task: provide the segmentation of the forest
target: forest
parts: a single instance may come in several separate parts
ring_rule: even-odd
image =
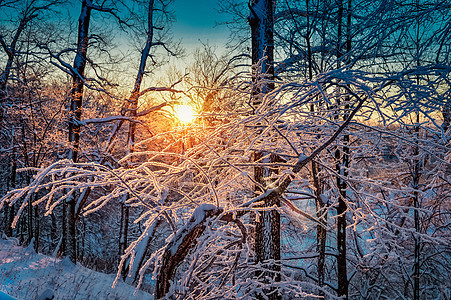
[[[52,257],[69,259],[72,263],[116,276],[111,286],[127,284],[162,299],[451,299],[451,1],[443,0],[215,0],[216,9],[227,18],[221,24],[229,33],[227,45],[218,45],[202,42],[197,49],[185,48],[183,42],[174,38],[172,27],[177,21],[173,8],[177,0],[0,0],[0,238],[16,238],[21,245]],[[176,58],[185,58],[186,66],[181,67],[173,63]]]

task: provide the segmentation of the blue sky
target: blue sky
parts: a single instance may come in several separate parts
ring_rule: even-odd
[[[173,32],[176,39],[182,39],[182,45],[188,48],[201,46],[199,39],[203,42],[208,42],[212,45],[216,44],[219,46],[227,41],[228,35],[228,30],[224,25],[220,26],[215,26],[216,22],[221,22],[225,20],[225,16],[216,11],[217,5],[217,0],[175,0],[172,6],[176,14],[177,22],[173,24]]]
[[[208,41],[211,45],[215,44],[219,46],[227,42],[229,31],[225,25],[215,26],[217,23],[226,21],[227,16],[217,12],[218,4],[218,0],[175,0],[170,4],[169,9],[175,11],[176,22],[172,24],[172,33],[177,40],[182,40],[182,46],[189,48],[201,47],[200,39],[203,43]],[[70,10],[74,20],[79,17],[81,0],[72,2]]]

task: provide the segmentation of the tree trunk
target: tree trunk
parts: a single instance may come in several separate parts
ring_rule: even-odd
[[[79,19],[78,35],[77,50],[73,65],[74,71],[72,75],[73,82],[72,84],[70,110],[69,125],[69,138],[70,147],[68,155],[68,159],[78,162],[79,143],[80,139],[81,121],[84,83],[84,76],[87,57],[87,52],[89,36],[88,34],[89,28],[91,10],[92,8],[88,5],[87,0],[83,0],[82,3],[81,13]],[[65,254],[70,257],[71,261],[75,263],[76,261],[76,245],[75,212],[75,197],[73,196],[67,201],[66,222],[67,229],[66,236],[66,241]]]
[[[349,283],[347,275],[347,245],[346,228],[347,224],[346,217],[347,208],[346,198],[347,182],[343,179],[348,177],[348,169],[350,165],[350,150],[349,146],[350,137],[348,133],[343,136],[343,146],[341,150],[337,147],[335,151],[336,166],[336,170],[339,175],[337,178],[337,185],[339,192],[339,198],[337,210],[337,270],[338,296],[348,300],[348,289]],[[342,22],[344,9],[343,0],[338,1],[338,27],[337,50],[337,67],[340,68],[340,60],[342,56]],[[351,0],[347,0],[346,52],[349,56],[351,49]],[[349,97],[346,97],[345,102],[345,112],[343,118],[344,122],[348,118],[349,112]],[[337,103],[337,109],[339,109],[340,101],[338,98]]]
[[[13,68],[13,62],[17,52],[16,47],[18,41],[21,34],[26,27],[29,22],[38,15],[34,13],[29,14],[24,14],[21,20],[13,37],[9,46],[4,45],[3,49],[7,55],[7,59],[5,67],[1,74],[0,81],[0,129],[2,128],[5,111],[5,99],[7,95],[7,89],[8,81],[11,71]],[[29,12],[33,12],[30,9]]]
[[[51,249],[55,249],[57,245],[57,237],[58,239],[57,230],[57,221],[55,216],[53,213],[50,215],[51,219],[51,228],[50,235],[51,245]]]
[[[66,227],[67,227],[66,246],[66,256],[68,256],[73,263],[76,263],[77,259],[76,252],[76,238],[75,215],[75,209],[74,199],[72,199],[68,202],[66,215],[67,219],[66,218],[67,222]]]
[[[317,274],[318,278],[317,282],[318,286],[322,288],[324,286],[325,278],[325,262],[327,231],[325,227],[317,224],[316,249],[318,253],[317,268]],[[321,196],[322,190],[321,178],[319,176],[320,169],[318,163],[312,160],[312,169],[313,185],[315,190],[316,204],[316,214],[318,219],[323,225],[327,225],[327,209],[326,207],[327,203],[323,203]],[[308,70],[308,77],[310,81],[313,80],[313,60],[311,44],[310,4],[308,0],[306,0],[307,26],[306,42],[307,46]],[[313,113],[315,112],[315,105],[312,103],[309,110]],[[324,292],[320,290],[319,295],[324,297]]]
[[[346,217],[347,207],[346,198],[347,182],[340,177],[337,177],[337,186],[339,190],[339,198],[337,210],[337,248],[338,252],[337,257],[337,266],[338,288],[338,296],[348,299],[348,288],[349,282],[347,276],[347,249],[346,240],[347,242],[346,231],[347,224]],[[341,152],[337,147],[335,154],[335,157],[337,161],[336,170],[338,174],[345,178],[348,176],[350,150],[348,145],[349,143],[349,136],[347,133],[343,138],[343,143],[344,145]]]
[[[178,267],[185,259],[191,249],[197,245],[198,239],[206,229],[206,225],[205,223],[208,218],[219,215],[223,211],[212,204],[202,204],[193,212],[192,216],[187,224],[176,232],[171,238],[170,242],[165,247],[161,255],[161,266],[156,278],[155,299],[169,298],[166,294],[168,293]]]
[[[418,192],[422,167],[422,165],[419,157],[419,149],[420,115],[419,110],[416,110],[414,131],[415,139],[413,166],[412,187],[414,191],[413,203],[414,207],[414,225],[415,229],[414,242],[414,271],[413,275],[414,283],[413,290],[414,288],[414,300],[420,300],[420,247],[421,243],[420,238],[420,227],[419,210],[420,206],[419,201],[419,192]],[[417,20],[415,41],[416,51],[416,63],[417,67],[421,66],[421,36],[420,29],[422,25],[419,20]],[[415,12],[419,12],[421,9],[419,0],[415,0]],[[417,74],[416,80],[416,84],[420,86],[420,78]],[[420,98],[419,94],[417,97]]]
[[[345,184],[342,184],[339,189],[340,189],[340,197],[337,210],[337,247],[338,251],[337,258],[337,266],[338,288],[338,296],[343,297],[346,299],[348,298],[348,287],[347,270],[346,259],[347,255],[346,240],[346,216],[347,206],[345,201],[346,193]]]
[[[62,220],[61,224],[62,228],[61,227],[62,231],[61,243],[59,242],[57,246],[59,249],[56,250],[57,253],[63,255],[67,254],[66,253],[67,229],[67,202],[65,201],[63,201],[62,206]]]
[[[34,244],[36,252],[38,252],[40,239],[40,215],[39,208],[40,207],[36,206],[34,208],[35,213],[34,226],[34,232],[35,244]],[[37,198],[37,194],[35,199],[36,200]]]
[[[325,280],[325,255],[326,249],[327,229],[323,226],[317,224],[317,251],[319,255],[317,262],[318,286],[323,288]],[[316,204],[316,214],[318,219],[323,225],[327,225],[327,203],[324,203],[321,198],[322,190],[321,182],[319,176],[319,169],[318,164],[313,161],[312,164],[312,172],[313,182],[315,190]],[[324,296],[323,292],[319,290],[319,296]]]
[[[11,225],[12,225],[14,219],[15,213],[15,206],[14,204],[9,207],[7,214],[5,211],[5,217],[6,227],[5,231],[7,236],[11,237],[13,234],[13,229]],[[14,136],[12,140],[13,141],[12,146],[13,151],[12,158],[11,168],[10,183],[10,188],[15,190],[16,186],[17,164],[15,151],[14,140]]]
[[[119,232],[119,236],[118,253],[119,257],[124,253],[124,249],[123,244],[124,244],[123,239],[123,232],[124,214],[125,216],[124,210],[124,206],[123,202],[120,203],[121,207],[120,223]]]
[[[125,283],[132,285],[138,278],[139,272],[145,260],[145,257],[149,255],[150,249],[150,245],[153,240],[153,236],[154,236],[158,228],[163,221],[159,218],[153,225],[146,230],[147,234],[145,238],[141,241],[145,246],[136,250],[133,265],[130,265],[129,268],[128,276],[125,280]]]
[[[251,0],[249,22],[251,28],[252,44],[252,49],[253,103],[255,110],[262,102],[264,95],[270,92],[275,87],[272,81],[274,77],[273,54],[274,42],[273,38],[274,14],[275,2],[272,0]],[[255,242],[256,262],[261,264],[268,272],[263,271],[256,274],[263,286],[281,281],[280,270],[280,216],[278,211],[274,210],[261,212],[256,225]],[[267,167],[254,167],[254,178],[264,187],[269,185],[268,179],[273,171]],[[262,294],[257,295],[257,298],[280,299],[281,297],[277,287],[264,288]],[[254,161],[262,163],[274,161],[274,157],[264,152],[258,152],[254,154]],[[268,197],[263,205],[265,207],[280,206],[280,198]]]
[[[86,229],[86,223],[85,218],[83,218],[81,219],[82,225],[80,241],[78,256],[79,261],[83,261],[85,252],[85,247]]]
[[[19,220],[20,224],[18,232],[19,240],[21,244],[23,244],[25,240],[26,230],[26,220],[25,216],[21,215]]]
[[[129,99],[128,100],[128,104],[130,115],[133,119],[137,119],[138,102],[140,95],[141,86],[146,67],[147,59],[149,56],[153,41],[153,35],[154,31],[153,22],[154,0],[149,0],[147,9],[148,17],[148,30],[146,43],[141,54],[140,63],[134,86]],[[123,255],[128,243],[127,241],[129,220],[129,208],[126,203],[128,195],[126,195],[124,200],[121,204],[121,225],[120,232],[119,255]],[[128,154],[134,153],[136,136],[136,122],[129,122],[129,131],[127,144]],[[124,264],[124,268],[122,272],[124,279],[126,275],[125,271],[126,267]],[[135,160],[131,157],[131,163]]]
[[[127,249],[128,237],[129,214],[129,207],[125,204],[125,200],[124,202],[121,202],[121,222],[120,226],[119,245],[119,256],[121,256],[124,254],[126,247]],[[123,275],[125,274],[124,271],[125,270],[125,266],[124,265]],[[127,196],[123,197],[126,198]]]
[[[414,214],[415,232],[417,233],[414,238],[414,272],[413,276],[414,280],[414,300],[420,300],[420,251],[421,243],[419,235],[420,228],[419,219],[419,215],[418,208],[419,210],[418,192],[414,191]]]
[[[420,300],[420,253],[421,246],[420,233],[420,225],[419,210],[420,206],[419,199],[419,192],[418,192],[421,173],[421,168],[422,168],[420,159],[418,158],[419,152],[418,140],[419,136],[419,114],[417,111],[416,116],[416,124],[414,129],[415,133],[415,146],[413,155],[414,159],[413,173],[412,180],[412,187],[414,190],[413,202],[414,208],[414,225],[415,229],[414,240],[414,271],[413,275],[414,283],[413,289],[414,291],[414,295],[413,300]]]
[[[27,243],[29,244],[31,241],[33,237],[33,210],[31,197],[30,196],[28,200],[27,213]]]
[[[442,113],[443,119],[442,128],[445,135],[450,127],[451,121],[451,103],[448,97],[442,109]]]

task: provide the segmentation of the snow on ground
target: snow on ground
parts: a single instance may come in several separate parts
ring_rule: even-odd
[[[120,281],[114,289],[111,287],[115,276],[112,274],[107,274],[96,272],[79,265],[76,266],[67,259],[58,259],[35,253],[33,249],[19,247],[15,239],[11,238],[8,239],[0,238],[0,291],[18,299],[38,299],[42,294],[46,293],[53,292],[55,299],[84,299],[153,299],[151,295],[142,291],[138,291],[134,296],[135,288]],[[0,299],[2,299],[2,293],[0,293]]]

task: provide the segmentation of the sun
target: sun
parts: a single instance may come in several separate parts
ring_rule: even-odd
[[[195,113],[192,107],[188,105],[176,105],[174,108],[175,113],[177,117],[182,123],[186,124],[191,122],[196,118]]]

